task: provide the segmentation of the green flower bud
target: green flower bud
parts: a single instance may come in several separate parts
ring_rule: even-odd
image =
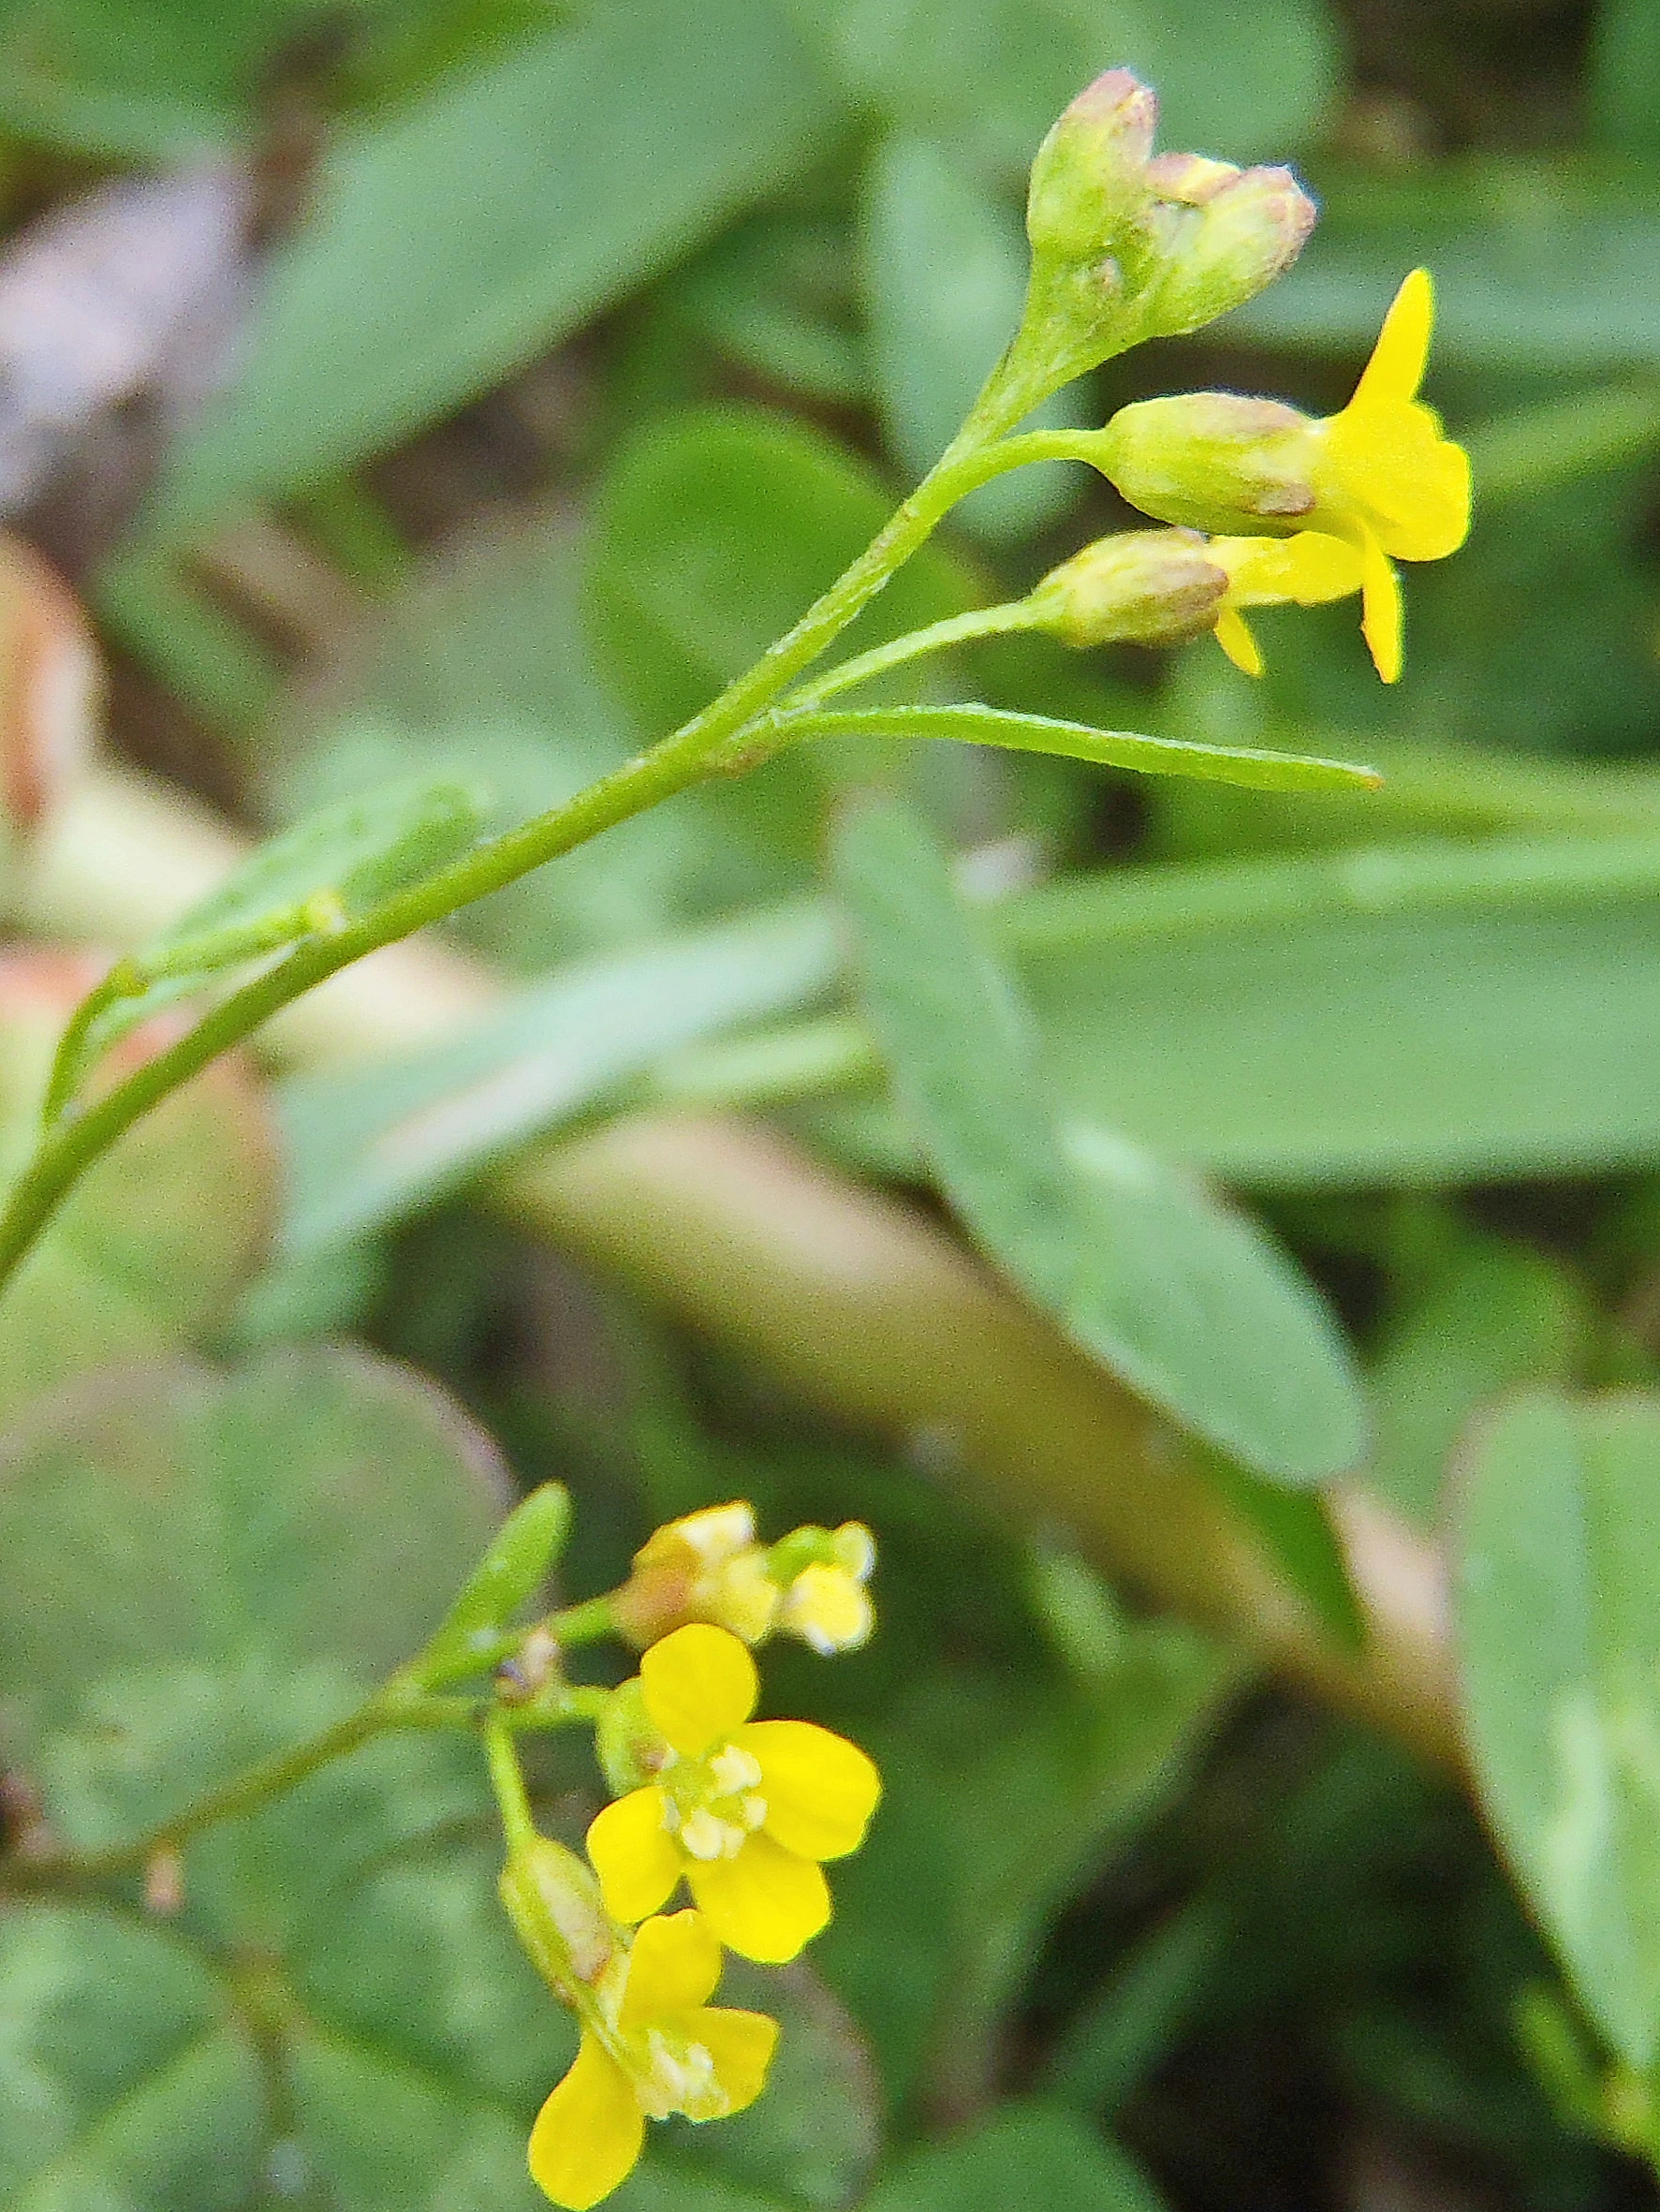
[[[1159,398],[1124,407],[1102,430],[1093,460],[1130,504],[1163,521],[1224,537],[1295,530],[1316,506],[1317,427],[1309,418],[1280,403],[1223,393],[1197,393]]]
[[[1153,214],[1162,273],[1149,289],[1145,327],[1150,336],[1188,333],[1252,298],[1295,261],[1315,223],[1316,208],[1287,169],[1260,167],[1245,170],[1196,155],[1162,155],[1150,164],[1148,174],[1158,195]]]
[[[654,1779],[670,1752],[647,1713],[640,1680],[637,1675],[617,1688],[607,1700],[595,1727],[595,1753],[609,1786],[615,1796],[623,1796]]]
[[[1146,170],[1157,118],[1156,96],[1124,68],[1105,72],[1071,102],[1046,136],[1032,167],[1028,194],[1027,230],[1035,255],[1069,262],[1099,262],[1111,252],[1120,227],[1138,214],[1148,199]]]
[[[513,1849],[498,1880],[502,1902],[528,1955],[552,1989],[569,2001],[573,1983],[593,1987],[616,1952],[616,1937],[592,1870],[574,1853],[550,1837],[538,1836],[530,1845]]]
[[[1229,582],[1227,572],[1207,556],[1205,539],[1193,530],[1174,529],[1124,533],[1094,542],[1044,578],[1025,601],[1036,627],[1046,629],[1075,649],[1116,641],[1160,645],[1183,641],[1213,627]]]

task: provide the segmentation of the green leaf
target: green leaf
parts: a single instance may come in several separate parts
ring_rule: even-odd
[[[1300,859],[1125,869],[1055,883],[1009,904],[1007,925],[1063,1108],[1231,1181],[1286,1188],[1585,1172],[1660,1158],[1660,848],[1651,839],[1441,841]]]
[[[1586,1289],[1565,1264],[1540,1250],[1488,1234],[1473,1232],[1461,1240],[1383,1337],[1371,1378],[1377,1436],[1365,1475],[1369,1486],[1427,1528],[1439,1519],[1443,1486],[1460,1434],[1479,1404],[1519,1385],[1570,1382],[1592,1341],[1597,1320]]]
[[[274,1206],[272,1136],[261,1099],[235,1065],[221,1064],[151,1113],[82,1180],[5,1290],[0,1307],[0,1419],[11,1414],[34,1394],[111,1363],[152,1357],[210,1335],[262,1255]],[[95,971],[49,955],[19,953],[0,963],[0,1183],[21,1170],[35,1147],[49,1069],[62,1028]]]
[[[484,819],[484,800],[476,789],[448,779],[424,779],[382,788],[311,815],[260,847],[221,885],[116,968],[99,995],[101,1003],[54,1082],[61,1099],[77,1086],[90,1062],[145,1018],[256,959],[278,953],[309,936],[343,927],[437,871],[474,844]]]
[[[1603,144],[1621,153],[1652,159],[1660,153],[1660,131],[1655,123],[1660,102],[1660,11],[1652,0],[1599,0],[1589,62],[1588,103],[1594,135]]]
[[[695,712],[795,622],[886,522],[895,501],[872,473],[820,433],[757,410],[699,409],[652,425],[624,450],[599,498],[592,575],[595,637],[623,693],[646,729],[666,730]],[[934,545],[910,561],[839,641],[845,652],[859,651],[964,610],[983,597],[970,570]]]
[[[847,815],[835,840],[836,884],[852,915],[868,1010],[903,1106],[915,1124],[943,1188],[979,1243],[1075,1342],[1201,1436],[1267,1477],[1300,1484],[1346,1470],[1359,1459],[1365,1433],[1361,1400],[1340,1336],[1313,1288],[1256,1229],[1134,1144],[1103,1129],[1070,1128],[1064,1143],[1038,1066],[1029,1015],[959,902],[944,856],[920,820],[893,804],[867,804]]]
[[[1557,1951],[1588,2013],[1626,2065],[1647,2073],[1660,2046],[1660,1402],[1650,1396],[1584,1400],[1542,1392],[1519,1400],[1493,1418],[1470,1446],[1462,1504],[1458,1608],[1469,1741],[1483,1805],[1533,1910]]]
[[[817,907],[799,906],[591,961],[558,974],[473,1030],[426,1054],[362,1071],[293,1079],[282,1094],[282,1116],[291,1168],[292,1194],[286,1240],[293,1250],[309,1250],[384,1225],[592,1105],[668,1052],[740,1023],[801,1004],[831,979],[837,959],[830,918]]]
[[[1059,2108],[1036,2101],[1006,2107],[990,2119],[944,2145],[917,2151],[883,2177],[867,2201],[863,2212],[1009,2212],[1016,2205],[1065,2207],[1065,2212],[1160,2212],[1161,2197],[1131,2160],[1081,2119]]]
[[[767,0],[712,0],[693,18],[671,0],[633,0],[591,10],[573,31],[560,27],[449,81],[325,161],[313,215],[280,259],[248,340],[243,375],[176,454],[151,519],[156,530],[179,536],[249,496],[284,495],[339,475],[467,400],[663,267],[737,209],[786,181],[822,149],[834,116],[803,46]]]
[[[1367,766],[1301,756],[1100,730],[1050,717],[972,704],[942,707],[897,707],[779,713],[772,726],[792,742],[833,736],[876,736],[976,744],[1046,754],[1153,774],[1191,776],[1259,789],[1329,792],[1375,788],[1383,779]]]
[[[897,135],[878,144],[866,180],[861,266],[877,394],[889,447],[906,472],[919,478],[943,453],[1020,322],[1027,281],[1027,244],[1014,207],[958,164],[947,148],[924,139]],[[956,510],[961,523],[991,539],[1019,535],[1053,520],[1076,503],[1085,488],[1082,472],[1050,465],[1014,470],[981,488]],[[1029,428],[1055,428],[1082,421],[1081,409],[1067,393],[1050,402],[1029,420]]]
[[[971,159],[1020,178],[1061,108],[1103,69],[1126,64],[1158,89],[1164,112],[1163,144],[1241,158],[1283,159],[1317,126],[1338,86],[1339,45],[1333,18],[1317,0],[1265,0],[1246,17],[1221,0],[1119,0],[1109,8],[1071,0],[835,0],[828,7],[797,0],[798,12],[823,38],[851,92],[901,125],[962,148]]]
[[[572,1510],[570,1494],[559,1482],[543,1482],[519,1504],[499,1529],[438,1630],[419,1658],[418,1679],[430,1688],[478,1672],[482,1661],[478,1655],[512,1626],[521,1612],[538,1593],[562,1553],[569,1529]]]

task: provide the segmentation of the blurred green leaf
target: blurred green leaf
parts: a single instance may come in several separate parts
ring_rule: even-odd
[[[1591,1171],[1660,1157],[1660,846],[1640,839],[1568,839],[1423,845],[1310,858],[1114,872],[1030,892],[1006,911],[1063,1109],[1231,1180],[1288,1187]]]
[[[943,452],[1019,325],[1025,292],[1028,257],[1023,232],[1013,207],[959,165],[946,147],[924,139],[897,134],[876,145],[866,178],[861,262],[876,393],[889,448],[907,473],[919,479]],[[982,487],[957,509],[961,524],[991,539],[1020,536],[1064,514],[1084,493],[1082,472],[1050,464],[1013,471]],[[1070,391],[1047,403],[1028,422],[1032,429],[1080,423],[1084,413]]]
[[[298,1251],[344,1240],[388,1223],[596,1102],[675,1047],[801,1003],[824,988],[837,966],[832,925],[821,907],[801,905],[595,960],[558,974],[464,1035],[419,1056],[345,1072],[289,1079],[280,1100],[292,1184],[285,1242]]]
[[[944,2145],[917,2151],[884,2177],[867,2201],[865,2212],[1005,2212],[1022,2205],[1065,2207],[1067,2212],[1158,2212],[1162,2201],[1150,2181],[1124,2152],[1069,2112],[1036,2101],[1008,2107]]]
[[[1490,1422],[1470,1446],[1462,1516],[1458,1613],[1470,1746],[1483,1803],[1506,1854],[1592,2018],[1625,2064],[1646,2072],[1660,2042],[1660,1402],[1644,1396],[1586,1400],[1542,1392],[1519,1400]]]
[[[890,804],[860,806],[845,818],[835,844],[836,882],[855,923],[857,952],[871,1017],[898,1092],[945,1190],[979,1242],[1080,1346],[1197,1433],[1270,1478],[1305,1483],[1352,1467],[1364,1447],[1363,1408],[1341,1338],[1312,1286],[1250,1225],[1137,1146],[1101,1128],[1060,1133],[1038,1070],[1030,1017],[957,898],[944,856],[918,818]]]
[[[669,0],[596,7],[575,30],[556,29],[449,81],[326,161],[315,213],[281,258],[247,343],[244,368],[234,388],[176,452],[150,517],[155,532],[177,537],[252,496],[291,494],[341,474],[471,397],[661,268],[731,213],[787,178],[822,148],[835,117],[802,45],[769,0],[710,0],[694,20]]]
[[[272,1133],[262,1102],[244,1075],[227,1064],[199,1078],[144,1118],[81,1183],[7,1288],[0,1320],[0,1416],[9,1415],[35,1394],[113,1362],[148,1358],[211,1335],[262,1255],[275,1199]],[[0,1181],[20,1170],[34,1150],[48,1072],[63,1025],[95,972],[42,955],[15,955],[0,964]]]
[[[522,1610],[539,1595],[563,1551],[571,1526],[572,1503],[569,1492],[558,1482],[543,1482],[518,1504],[500,1527],[441,1624],[419,1656],[419,1679],[429,1688],[476,1673],[488,1661],[478,1656],[516,1622]]]
[[[1524,1245],[1483,1233],[1462,1240],[1388,1331],[1379,1348],[1371,1379],[1376,1435],[1365,1475],[1368,1484],[1420,1525],[1432,1528],[1439,1517],[1444,1482],[1460,1433],[1481,1402],[1522,1384],[1565,1383],[1573,1379],[1594,1335],[1594,1308],[1584,1285],[1563,1261]]]
[[[1317,0],[1265,0],[1245,16],[1221,0],[836,0],[829,7],[795,0],[800,14],[823,39],[851,93],[903,126],[963,148],[970,159],[1021,178],[1047,130],[1067,102],[1104,68],[1127,65],[1158,88],[1164,109],[1163,143],[1241,159],[1284,158],[1317,126],[1337,88],[1339,44],[1333,17]]]
[[[1372,173],[1319,173],[1322,220],[1295,269],[1218,326],[1218,334],[1318,353],[1343,352],[1364,358],[1401,278],[1414,266],[1428,262],[1437,282],[1434,363],[1583,371],[1652,363],[1660,356],[1660,224],[1652,189],[1631,189],[1628,180],[1566,162],[1492,158],[1450,165],[1397,178]]]
[[[620,455],[598,502],[591,587],[596,639],[623,693],[646,729],[659,732],[688,717],[789,627],[885,523],[895,502],[869,471],[820,433],[758,410],[697,410],[648,427]],[[854,653],[967,608],[983,596],[971,570],[935,545],[922,549],[841,638],[838,650]]]
[[[1589,62],[1588,103],[1594,134],[1604,145],[1622,153],[1652,159],[1660,154],[1660,10],[1652,0],[1599,0]]]

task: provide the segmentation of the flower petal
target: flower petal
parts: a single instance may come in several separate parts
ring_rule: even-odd
[[[694,1897],[719,1939],[735,1953],[765,1963],[783,1963],[794,1957],[829,1921],[831,1907],[828,1886],[817,1863],[783,1849],[763,1832],[751,1836],[735,1858],[691,1865],[686,1874]]]
[[[650,1786],[631,1792],[601,1810],[586,1832],[586,1850],[599,1878],[606,1909],[619,1922],[639,1922],[656,1912],[672,1892],[681,1871],[682,1858],[663,1822],[661,1792]]]
[[[687,1909],[671,1916],[648,1918],[634,1938],[620,2021],[624,2028],[648,2026],[668,2014],[705,2006],[719,1982],[722,1963],[719,1942],[699,1913]]]
[[[711,2052],[728,2114],[737,2112],[751,2104],[763,2088],[779,2033],[778,2024],[768,2015],[726,2008],[703,2008],[685,2023],[686,2033]]]
[[[858,1849],[881,1793],[880,1777],[874,1763],[852,1743],[811,1722],[778,1720],[748,1724],[734,1738],[761,1765],[761,1792],[768,1805],[763,1832],[789,1851],[815,1860],[839,1857]]]
[[[686,1757],[698,1756],[746,1721],[757,1702],[759,1680],[745,1644],[727,1630],[708,1624],[696,1623],[681,1628],[646,1650],[639,1665],[644,1703],[654,1725],[676,1751]]]
[[[1260,650],[1248,626],[1236,609],[1225,606],[1219,612],[1214,628],[1216,641],[1232,663],[1250,677],[1262,676],[1264,665]]]
[[[1433,286],[1428,270],[1419,267],[1403,280],[1385,318],[1379,336],[1348,406],[1352,406],[1413,401],[1421,383],[1427,361],[1434,316]]]
[[[635,2166],[644,2142],[644,2117],[631,2085],[624,2072],[589,2035],[584,2035],[573,2066],[545,2101],[529,2138],[528,2161],[533,2178],[552,2202],[571,2212],[583,2212],[614,2190]]]
[[[1362,632],[1380,678],[1388,684],[1398,680],[1403,667],[1403,604],[1399,578],[1377,540],[1368,533],[1363,545],[1363,597]]]

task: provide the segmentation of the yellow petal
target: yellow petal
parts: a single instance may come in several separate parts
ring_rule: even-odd
[[[571,2212],[583,2212],[614,2190],[636,2164],[643,2144],[644,2119],[628,2077],[591,2037],[584,2035],[575,2062],[543,2105],[530,2136],[528,2160],[532,2176],[554,2204]]]
[[[646,1919],[634,1939],[620,2021],[624,2028],[646,2026],[668,2014],[704,2006],[721,1978],[721,1951],[715,1936],[698,1913],[688,1910],[670,1916]]]
[[[1264,666],[1260,651],[1247,625],[1236,609],[1225,606],[1219,613],[1214,629],[1216,641],[1235,666],[1247,675],[1260,677]]]
[[[726,2008],[704,2008],[684,2023],[685,2031],[711,2053],[727,2113],[739,2112],[754,2101],[763,2087],[779,2034],[778,2024],[767,2015]]]
[[[828,1886],[817,1864],[785,1849],[762,1832],[749,1837],[736,1857],[688,1866],[687,1878],[695,1898],[720,1941],[737,1954],[766,1963],[783,1963],[793,1957],[829,1921],[831,1910]]]
[[[809,1722],[779,1720],[752,1723],[739,1731],[735,1740],[759,1762],[767,1811],[764,1832],[789,1851],[815,1861],[842,1856],[859,1848],[881,1793],[879,1771],[863,1751],[843,1738]]]
[[[602,1810],[591,1824],[586,1835],[586,1851],[599,1878],[606,1909],[615,1919],[626,1923],[642,1921],[658,1910],[673,1890],[681,1871],[681,1856],[662,1820],[663,1799],[657,1788],[647,1787],[629,1793]]]
[[[1229,608],[1291,602],[1307,607],[1348,595],[1361,588],[1361,560],[1358,548],[1344,539],[1315,531],[1303,531],[1286,538],[1245,538],[1212,539],[1206,555],[1223,568],[1229,580],[1227,601]]]
[[[686,1757],[698,1756],[748,1719],[757,1701],[758,1683],[754,1663],[742,1642],[723,1629],[697,1622],[680,1629],[649,1648],[640,1660],[640,1677],[645,1706],[655,1727],[676,1751]]]
[[[1434,306],[1432,283],[1428,270],[1419,267],[1404,278],[1387,315],[1378,338],[1349,404],[1351,408],[1413,401],[1422,381],[1432,328]]]
[[[1401,587],[1393,567],[1375,539],[1368,534],[1363,546],[1363,597],[1362,632],[1379,675],[1386,684],[1398,681],[1403,666],[1403,608]]]

